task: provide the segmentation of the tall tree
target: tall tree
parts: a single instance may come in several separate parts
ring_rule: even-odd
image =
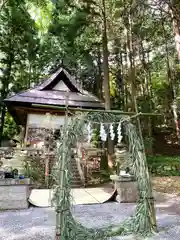
[[[7,97],[11,90],[17,89],[17,80],[19,75],[19,71],[26,65],[27,55],[27,47],[30,41],[32,42],[34,31],[34,23],[27,11],[25,4],[25,2],[21,1],[17,1],[9,0],[5,5],[1,12],[0,19],[0,60],[1,74],[0,78],[1,84],[0,94],[1,100],[1,113],[0,136],[0,143],[1,143],[3,135],[4,121],[5,123],[6,108],[2,100]],[[18,89],[21,90],[21,88]]]
[[[108,44],[107,27],[107,18],[106,5],[106,1],[104,0],[102,0],[102,21],[103,19],[102,28],[102,40],[103,58],[103,66],[104,84],[104,90],[105,102],[105,106],[106,110],[110,110],[111,108],[110,95],[109,78],[109,62],[108,58],[109,58]]]

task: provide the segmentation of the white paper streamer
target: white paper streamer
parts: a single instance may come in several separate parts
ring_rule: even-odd
[[[117,129],[118,141],[118,143],[121,143],[123,136],[122,137],[121,126],[121,122],[120,122]]]
[[[100,133],[101,140],[105,142],[107,139],[107,135],[103,124],[101,122]]]
[[[91,127],[91,123],[89,123],[87,127],[88,135],[88,143],[90,143],[92,138],[92,132],[93,132]]]
[[[113,124],[111,124],[110,127],[110,134],[111,140],[114,140],[115,138],[115,136]]]

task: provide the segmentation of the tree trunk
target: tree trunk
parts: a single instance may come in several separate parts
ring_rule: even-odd
[[[31,63],[29,61],[29,70],[28,83],[28,88],[31,88],[31,82],[32,78],[31,74],[32,70]]]
[[[125,51],[124,60],[125,66],[123,66],[123,75],[126,76],[128,75],[127,68],[128,70],[128,56],[127,58],[128,54],[127,52],[127,48],[126,44],[127,46],[126,42],[125,44],[124,53]],[[125,95],[125,106],[124,110],[127,111],[128,111],[129,106],[128,105],[128,99],[129,95],[128,88],[128,82],[127,77],[125,82],[124,86],[125,85],[124,87],[125,91],[124,89]]]
[[[98,72],[95,86],[96,87],[95,92],[96,90],[97,96],[101,99],[103,99],[102,88],[102,75],[101,60],[101,56],[102,58],[101,53],[100,46],[98,46],[97,53],[97,68]]]
[[[109,54],[108,47],[107,30],[106,13],[106,7],[105,0],[102,0],[103,12],[103,29],[102,38],[103,56],[103,66],[104,84],[104,90],[105,104],[105,108],[106,110],[110,110],[111,109],[110,96],[109,76],[109,65],[108,60]]]
[[[152,112],[153,106],[152,107],[152,103],[151,86],[150,88],[151,81],[150,77],[148,64],[148,60],[146,57],[145,51],[142,39],[140,37],[139,42],[139,57],[144,71],[145,79],[145,89],[146,91],[144,96],[146,95],[148,96],[148,100],[147,98],[149,104],[147,105],[149,105],[148,109],[145,110],[148,112]],[[152,121],[151,117],[147,117],[149,118],[144,119],[144,123],[149,127],[147,127],[148,145],[146,150],[149,155],[153,155],[152,138]]]
[[[105,108],[106,110],[110,110],[111,108],[110,94],[109,75],[109,64],[108,59],[109,55],[108,46],[107,29],[106,10],[106,5],[105,0],[102,0],[102,4],[103,20],[102,40],[103,56],[103,66],[104,84],[104,90],[105,104]],[[112,154],[114,153],[114,149],[113,142],[108,136],[108,164],[111,169],[113,164],[112,161]]]
[[[178,109],[177,103],[176,88],[175,90],[176,86],[174,76],[173,77],[173,83],[172,87],[173,93],[173,102],[172,107],[174,118],[175,125],[177,138],[179,143],[180,143],[180,131],[179,127],[178,114],[177,115]],[[175,37],[176,48],[177,50],[178,58],[179,64],[180,62],[180,30],[179,21],[175,21],[174,17],[173,19],[173,25]],[[173,13],[172,16],[173,18]]]
[[[6,107],[5,107],[4,103],[2,103],[1,112],[1,118],[0,133],[0,148],[2,146],[3,132],[5,120],[6,111]]]
[[[122,80],[122,88],[121,92],[122,96],[122,109],[125,110],[125,82],[123,68],[123,58],[121,50],[119,53],[120,57],[120,65]]]
[[[124,87],[123,70],[123,61],[122,57],[121,46],[120,39],[116,37],[114,40],[114,51],[115,57],[116,73],[116,80],[118,91],[118,98],[121,99],[120,104],[120,109],[124,109],[125,101]]]
[[[152,85],[152,81],[151,68],[149,66],[150,61],[149,57],[150,59],[149,53],[148,51],[147,55],[147,59],[148,69],[149,80],[150,88],[150,95],[153,100],[154,97]],[[154,103],[155,102],[151,101],[152,107],[153,110],[154,108]]]
[[[131,93],[132,111],[135,112],[136,108],[136,91],[135,74],[134,57],[133,41],[132,34],[132,29],[131,16],[130,13],[128,17],[127,32],[127,46],[129,54],[128,54],[129,56],[128,57],[130,65],[129,70],[129,81],[131,85]]]
[[[168,47],[167,43],[165,43],[166,53],[166,54],[167,74],[172,94],[172,109],[174,120],[174,121],[176,132],[177,139],[180,144],[180,131],[178,121],[178,117],[177,110],[178,112],[177,101],[175,85],[175,79],[172,73],[172,72],[169,61],[169,54]],[[175,39],[178,56],[178,60],[180,61],[180,39],[178,21],[175,20],[173,12],[171,12],[172,17],[173,21],[173,28],[175,36]],[[164,23],[162,20],[162,25],[163,29],[164,37],[166,37],[165,29],[164,27]],[[162,17],[162,13],[161,11],[161,15]],[[179,43],[178,41],[179,38]]]

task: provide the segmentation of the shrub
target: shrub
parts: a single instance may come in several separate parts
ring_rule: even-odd
[[[147,159],[149,169],[152,174],[156,176],[180,176],[180,156],[173,157],[161,156],[148,156]]]
[[[24,162],[24,173],[25,177],[27,177],[31,179],[33,183],[36,188],[45,188],[47,187],[45,183],[45,158],[46,157],[37,155],[35,156],[28,156]],[[53,184],[53,180],[51,174],[49,174],[49,186],[50,188]],[[49,168],[49,172],[51,172],[52,164],[52,160],[55,158],[51,159],[50,158]]]

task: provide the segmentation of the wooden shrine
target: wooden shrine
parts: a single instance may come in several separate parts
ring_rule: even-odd
[[[96,97],[90,93],[86,91],[79,86],[74,78],[63,68],[59,68],[44,80],[38,85],[33,88],[27,90],[14,95],[4,100],[4,101],[7,106],[8,110],[13,117],[17,124],[22,126],[24,129],[24,134],[23,138],[25,143],[30,146],[34,145],[37,147],[42,145],[44,141],[44,137],[47,132],[55,134],[61,127],[64,123],[64,118],[65,110],[61,110],[56,107],[65,107],[67,98],[68,95],[68,106],[73,108],[100,109],[104,109],[104,104]]]

